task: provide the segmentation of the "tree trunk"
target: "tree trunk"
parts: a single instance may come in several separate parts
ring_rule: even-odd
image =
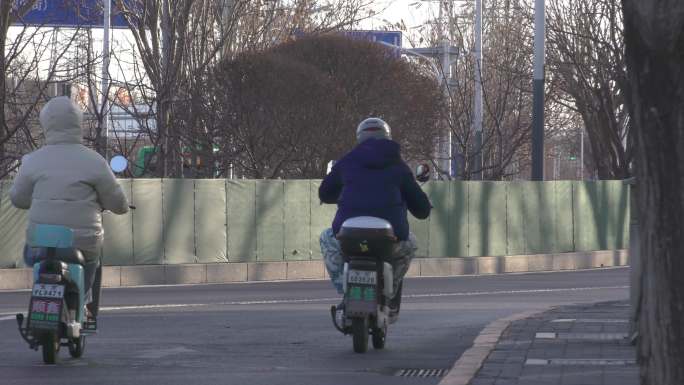
[[[684,385],[684,78],[683,74],[684,64],[684,4],[678,0],[645,1],[641,0],[622,0],[625,20],[625,38],[629,79],[633,98],[630,106],[635,138],[638,212],[640,223],[642,282],[641,304],[638,316],[640,337],[638,348],[638,360],[641,367],[641,384],[646,385]]]

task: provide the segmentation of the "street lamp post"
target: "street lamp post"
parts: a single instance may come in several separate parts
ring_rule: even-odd
[[[102,76],[102,101],[101,110],[105,136],[105,158],[108,159],[109,151],[109,122],[108,105],[109,74],[110,52],[110,36],[111,6],[111,0],[104,0],[103,41],[103,53]]]
[[[580,130],[580,176],[579,180],[584,180],[584,129],[583,125]]]
[[[545,0],[535,0],[535,25],[534,48],[533,96],[533,114],[532,137],[532,180],[537,181],[542,181],[544,177],[544,87],[545,77],[544,72],[545,38]]]

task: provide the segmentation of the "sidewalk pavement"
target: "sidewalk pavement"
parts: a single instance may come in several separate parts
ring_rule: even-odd
[[[504,332],[496,345],[468,385],[639,385],[639,370],[635,360],[635,348],[630,345],[628,336],[629,326],[628,320],[630,308],[628,301],[621,301],[559,307],[532,317],[513,322]]]

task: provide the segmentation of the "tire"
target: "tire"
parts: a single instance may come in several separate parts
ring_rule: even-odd
[[[354,352],[359,353],[365,353],[368,348],[368,338],[369,334],[368,317],[364,317],[362,318],[353,318],[352,322],[353,344]]]
[[[378,328],[373,331],[372,340],[372,342],[374,349],[379,350],[384,348],[385,347],[386,337],[386,329],[384,328]]]
[[[56,332],[48,332],[41,338],[42,352],[43,360],[45,364],[55,364],[57,360],[59,349],[60,344],[60,340]]]
[[[80,358],[82,355],[85,349],[85,336],[81,335],[79,338],[71,339],[68,347],[71,357],[76,358]]]

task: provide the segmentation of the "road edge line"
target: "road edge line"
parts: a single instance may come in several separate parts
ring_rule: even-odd
[[[486,359],[494,349],[498,343],[504,331],[514,322],[523,319],[529,318],[548,311],[556,306],[549,306],[541,309],[532,310],[519,313],[498,319],[488,324],[478,335],[475,339],[472,346],[464,352],[454,364],[451,369],[437,385],[468,385],[480,369]]]

